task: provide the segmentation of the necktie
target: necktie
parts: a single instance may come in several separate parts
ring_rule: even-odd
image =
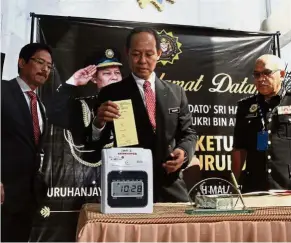
[[[152,89],[151,90],[151,85],[149,81],[145,81],[144,85],[143,85],[145,97],[145,101],[148,114],[150,122],[151,122],[153,128],[155,129],[156,127],[156,121],[155,117],[156,109],[156,104],[155,95]]]
[[[40,135],[40,130],[38,117],[37,108],[37,98],[36,94],[32,91],[27,91],[26,93],[28,94],[30,98],[31,112],[33,124],[33,131],[35,143],[37,146],[39,141]]]

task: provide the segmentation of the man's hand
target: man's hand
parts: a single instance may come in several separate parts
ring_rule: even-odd
[[[93,77],[97,70],[97,67],[94,65],[90,65],[85,68],[79,70],[75,72],[73,76],[74,80],[75,87],[76,86],[82,86],[87,84],[90,80],[94,80],[94,77]]]
[[[232,171],[234,174],[237,180],[238,180],[242,171],[243,166],[244,166],[247,155],[247,151],[243,149],[233,149],[233,150],[231,154],[232,160],[231,167]]]
[[[112,101],[108,101],[104,103],[98,108],[97,115],[96,119],[94,120],[94,124],[97,128],[101,129],[105,124],[106,122],[110,122],[120,117],[119,109],[118,105],[112,102]]]
[[[166,169],[167,173],[171,173],[177,171],[182,165],[185,159],[185,154],[184,150],[177,148],[170,154],[170,155],[172,159],[167,161],[163,165],[164,168]]]
[[[1,204],[5,203],[4,202],[4,187],[2,183],[1,184]]]

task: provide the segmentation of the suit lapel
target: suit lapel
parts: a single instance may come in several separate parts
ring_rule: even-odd
[[[162,83],[160,79],[156,77],[155,82],[156,104],[156,123],[157,127],[156,128],[161,130],[162,132],[165,125],[165,115],[168,111],[168,87],[167,87]],[[134,101],[133,104],[136,108],[135,111],[135,115],[136,117],[140,117],[143,119],[147,119],[149,124],[151,124],[149,118],[146,107],[145,106],[136,83],[133,77],[131,75],[127,81],[129,86],[128,92]]]
[[[165,115],[168,111],[168,87],[164,86],[161,80],[156,77],[155,83],[156,103],[156,141],[157,155],[156,155],[158,159],[164,157],[164,153],[168,152],[163,150],[161,146],[167,146],[165,134],[166,130],[166,121],[165,119],[166,115]]]
[[[32,119],[30,111],[23,93],[16,79],[14,79],[11,81],[11,87],[13,92],[15,102],[17,103],[19,108],[20,112],[15,115],[19,114],[19,119],[23,119],[23,120],[28,128],[28,130],[32,136],[33,132],[32,121]]]
[[[140,92],[134,79],[131,75],[128,81],[130,89],[128,89],[129,95],[131,97],[133,106],[134,108],[134,112],[136,119],[139,119],[143,121],[148,120],[149,125],[150,123],[150,122],[147,111],[142,98]]]
[[[37,95],[37,97],[39,106],[43,122],[43,133],[42,131],[38,147],[40,150],[42,147],[47,133],[48,127],[48,125],[47,118],[44,105],[43,104],[39,98]]]
[[[32,118],[27,102],[21,89],[19,85],[18,84],[16,79],[10,81],[15,101],[18,105],[20,112],[16,112],[18,113],[16,115],[20,114],[18,119],[22,119],[24,121],[25,125],[28,129],[27,129],[29,134],[33,139],[33,127]],[[47,131],[47,125],[48,127],[47,119],[44,106],[40,100],[38,96],[37,97],[39,106],[42,117],[43,123],[43,131],[41,135],[40,140],[38,147],[39,148],[41,148]]]
[[[18,119],[23,121],[27,129],[25,129],[24,133],[28,133],[29,140],[32,146],[35,147],[33,141],[33,130],[32,119],[31,115],[27,102],[21,89],[16,79],[14,79],[8,82],[11,82],[11,88],[13,97],[15,102],[19,108],[18,113],[17,110],[15,116],[18,116],[17,120]]]
[[[164,86],[160,79],[156,78],[155,83],[156,101],[156,119],[157,125],[161,125],[162,119],[160,119],[160,117],[164,117],[164,113],[165,115],[168,111],[168,87]],[[157,113],[161,113],[160,112],[162,113],[157,116]]]

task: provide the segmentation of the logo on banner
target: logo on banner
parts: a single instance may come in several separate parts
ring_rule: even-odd
[[[179,60],[179,54],[183,53],[182,52],[181,48],[182,44],[178,41],[178,37],[175,37],[172,32],[166,32],[165,30],[161,30],[163,31],[157,33],[159,34],[161,41],[161,47],[162,53],[160,58],[158,62],[163,63],[161,64],[165,65],[168,63],[173,64],[175,60]]]
[[[41,207],[40,214],[43,218],[46,218],[50,216],[52,212],[53,213],[69,213],[80,212],[80,210],[73,210],[61,211],[57,211],[51,210],[48,206],[44,206],[42,209]]]
[[[162,11],[164,8],[163,2],[164,3],[166,1],[170,3],[175,3],[175,0],[137,0],[141,8],[145,8],[149,3],[153,4],[158,10],[158,11]]]
[[[41,209],[40,213],[44,218],[49,217],[51,212],[50,208],[46,206],[45,206]]]

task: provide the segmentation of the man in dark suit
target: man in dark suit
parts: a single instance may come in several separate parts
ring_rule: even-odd
[[[41,159],[42,144],[46,129],[46,121],[45,110],[36,93],[35,90],[46,82],[52,68],[52,62],[51,51],[49,47],[45,45],[37,43],[31,43],[22,48],[19,55],[18,66],[18,70],[19,76],[12,80],[8,81],[2,81],[1,86],[1,163],[1,192],[5,198],[1,198],[1,241],[28,241],[33,219],[37,206],[36,200],[39,192],[41,181],[39,181],[38,171],[40,167]]]
[[[112,101],[131,99],[133,107],[138,139],[139,143],[136,147],[142,147],[151,150],[153,155],[154,182],[154,202],[167,202],[188,201],[187,193],[184,182],[178,176],[181,169],[186,167],[193,155],[196,141],[196,133],[192,126],[191,119],[191,114],[188,108],[188,102],[184,90],[178,86],[158,79],[154,71],[158,60],[161,56],[160,41],[158,34],[153,30],[149,28],[136,28],[132,30],[127,38],[126,46],[130,68],[132,69],[132,74],[118,83],[110,85],[102,89],[98,96],[99,106],[92,126],[93,138],[97,138],[102,143],[106,143],[111,135],[114,131],[113,124],[113,119],[118,119],[119,115],[118,106]]]

